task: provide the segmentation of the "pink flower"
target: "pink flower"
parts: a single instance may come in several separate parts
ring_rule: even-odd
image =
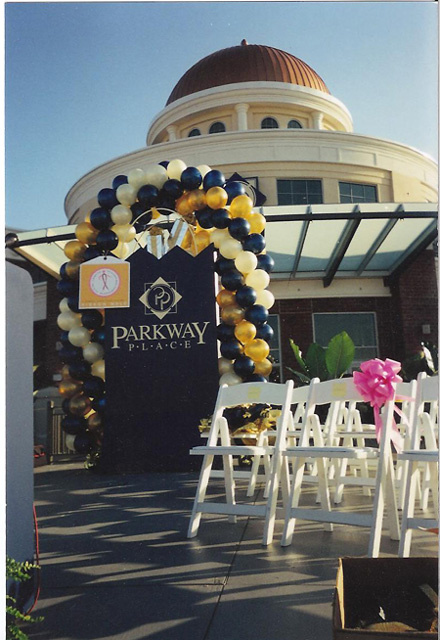
[[[395,390],[395,384],[402,381],[401,377],[397,375],[401,368],[401,363],[390,359],[383,361],[377,358],[365,362],[360,365],[361,372],[354,372],[353,377],[355,385],[362,397],[374,407],[380,408],[389,400],[393,398]]]

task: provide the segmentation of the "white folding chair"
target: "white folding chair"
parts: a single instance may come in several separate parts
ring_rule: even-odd
[[[438,420],[439,376],[428,377],[425,373],[420,373],[417,379],[417,388],[415,417],[411,429],[411,438],[410,447],[398,456],[400,460],[407,463],[406,483],[402,513],[401,536],[398,555],[407,558],[410,554],[413,530],[419,528],[438,528],[438,469],[439,453],[436,429],[436,424]],[[434,517],[429,517],[425,514],[414,516],[416,495],[419,477],[423,468],[426,487],[432,492]],[[424,441],[425,449],[420,449],[422,437]],[[422,503],[421,507],[428,507]]]
[[[303,427],[298,446],[293,448],[289,447],[281,454],[293,461],[292,487],[290,493],[290,503],[286,511],[284,530],[281,545],[291,545],[296,519],[300,519],[322,522],[327,530],[333,530],[333,523],[369,527],[370,533],[368,553],[369,557],[377,557],[379,552],[385,503],[387,507],[388,526],[391,538],[398,540],[400,534],[394,486],[394,470],[392,460],[390,436],[393,423],[394,397],[385,404],[382,416],[383,423],[380,447],[348,447],[329,445],[324,442],[321,426],[315,411],[317,405],[330,404],[338,399],[342,402],[363,401],[362,397],[355,387],[353,378],[321,382],[313,380],[310,386],[310,393]],[[327,472],[329,459],[339,461],[346,460],[377,459],[377,465],[375,483],[375,491],[371,514],[332,510],[330,502],[329,482]],[[317,462],[318,482],[321,506],[311,508],[299,505],[303,480],[305,461],[311,458]]]
[[[286,431],[289,423],[290,407],[292,403],[293,382],[290,380],[283,385],[272,383],[245,383],[228,387],[224,385],[220,388],[212,420],[212,424],[206,445],[195,447],[189,451],[193,455],[203,455],[203,460],[188,530],[188,538],[196,537],[203,513],[229,515],[229,522],[236,522],[236,516],[256,516],[265,518],[263,544],[270,544],[272,540],[278,498],[281,456],[275,454],[278,448],[285,446]],[[252,403],[264,403],[281,406],[281,413],[274,433],[275,441],[274,445],[269,445],[267,440],[265,445],[232,445],[227,421],[223,414],[225,408]],[[267,496],[267,501],[263,504],[237,504],[235,498],[235,483],[233,469],[233,456],[271,456],[271,466]],[[214,456],[222,455],[224,474],[223,473],[226,502],[205,501],[209,482],[213,475],[212,467]],[[283,501],[287,501],[288,479],[284,473],[282,489]]]

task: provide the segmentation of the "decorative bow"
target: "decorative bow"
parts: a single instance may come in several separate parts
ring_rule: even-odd
[[[353,377],[354,383],[357,389],[365,400],[373,407],[377,441],[380,442],[383,425],[382,419],[380,415],[380,409],[387,401],[392,400],[395,394],[395,387],[397,382],[401,382],[402,378],[398,374],[402,366],[399,362],[389,359],[383,361],[377,358],[362,363],[360,366],[362,372],[354,372]],[[403,439],[394,420],[391,436],[391,439],[397,452],[401,452],[403,447]],[[395,411],[403,417],[402,412],[395,406]]]

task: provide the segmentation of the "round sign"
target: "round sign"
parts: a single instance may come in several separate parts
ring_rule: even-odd
[[[106,297],[115,293],[118,289],[120,285],[120,278],[118,274],[111,269],[104,267],[95,271],[90,278],[89,285],[93,293],[101,297]]]

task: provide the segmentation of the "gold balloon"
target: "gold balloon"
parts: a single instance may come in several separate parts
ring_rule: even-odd
[[[208,231],[204,230],[201,231],[197,233],[196,234],[194,240],[197,251],[196,252],[197,254],[204,250],[207,246],[208,247],[211,241],[210,235]]]
[[[121,259],[125,259],[128,255],[130,251],[128,244],[124,242],[119,241],[118,245],[117,246],[112,252],[114,255]]]
[[[261,375],[266,377],[269,376],[272,370],[273,366],[271,362],[266,358],[262,360],[255,362],[255,368],[254,373]]]
[[[244,351],[246,355],[256,362],[260,362],[266,358],[269,354],[270,349],[266,341],[259,339],[254,339],[245,345]]]
[[[253,205],[252,200],[246,195],[239,195],[234,198],[231,203],[229,208],[231,216],[234,218],[237,217],[244,217],[252,212]]]
[[[78,240],[83,243],[88,245],[96,243],[96,239],[98,234],[99,234],[99,230],[94,228],[89,224],[85,222],[81,222],[83,223],[78,224],[75,230],[75,234]]]
[[[66,363],[62,368],[60,372],[61,376],[62,376],[63,380],[71,380],[71,378],[68,365]]]
[[[265,217],[261,214],[257,212],[248,215],[247,219],[250,224],[250,233],[262,233],[266,226],[266,221]]]
[[[192,208],[191,211],[196,211],[202,209],[206,206],[206,197],[204,192],[197,189],[187,193],[188,199],[188,206]]]
[[[68,259],[74,261],[79,262],[83,261],[84,257],[85,250],[87,249],[86,245],[76,240],[73,240],[66,243],[64,247],[64,253]]]
[[[105,361],[102,359],[93,363],[91,367],[91,372],[93,376],[99,377],[103,380],[105,380]]]
[[[228,195],[226,191],[221,187],[217,186],[209,189],[206,193],[206,202],[209,207],[213,209],[220,209],[225,207],[227,203],[228,199]]]
[[[224,307],[221,311],[221,318],[223,322],[229,325],[236,325],[244,319],[245,315],[245,310],[237,305],[231,305]]]
[[[232,292],[226,289],[221,289],[223,290],[220,290],[216,297],[217,304],[221,307],[227,307],[227,306],[235,304],[235,294]]]
[[[66,263],[65,271],[66,269],[66,274],[70,280],[77,280],[79,277],[79,269],[81,262],[70,261]]]
[[[71,398],[69,404],[69,409],[72,414],[79,416],[83,416],[89,412],[91,407],[91,403],[90,398],[84,395],[80,394]]]
[[[175,209],[179,214],[183,216],[191,214],[194,210],[189,200],[189,194],[185,193],[176,201],[175,205]]]
[[[136,236],[136,231],[135,227],[128,223],[129,224],[118,224],[111,226],[111,230],[117,235],[120,242],[127,243],[131,242]]]
[[[257,330],[254,324],[246,320],[242,320],[241,322],[236,325],[234,333],[236,338],[243,344],[246,344],[255,338],[256,332]]]
[[[82,382],[70,380],[68,379],[64,379],[59,383],[58,388],[60,394],[66,398],[71,398],[80,391],[82,386]]]
[[[100,428],[102,424],[102,419],[100,415],[100,414],[95,412],[90,415],[87,420],[89,430],[94,431]]]

